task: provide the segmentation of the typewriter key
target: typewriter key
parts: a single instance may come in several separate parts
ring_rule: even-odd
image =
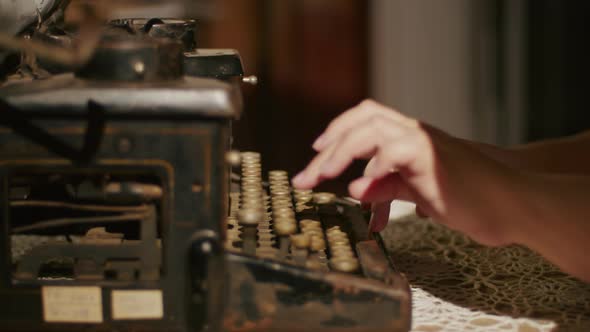
[[[275,195],[271,193],[271,200],[274,201],[278,202],[283,201],[287,202],[291,204],[292,204],[292,200],[290,195]]]
[[[313,197],[310,193],[310,195],[295,195],[296,202],[297,201],[303,203],[309,203],[313,201]]]
[[[270,177],[288,177],[288,172],[284,170],[272,170],[268,172],[269,176]]]
[[[309,225],[300,226],[302,232],[312,235],[316,235],[324,239],[324,233],[321,227],[322,226],[316,226],[313,224]]]
[[[307,190],[295,189],[294,191],[294,195],[297,196],[310,196],[314,193],[313,192],[312,190]]]
[[[350,273],[354,272],[358,269],[359,265],[358,260],[354,258],[349,258],[343,257],[341,258],[336,258],[330,259],[329,263],[331,268],[336,271]]]
[[[294,220],[290,219],[280,219],[275,221],[274,226],[275,232],[279,237],[279,247],[280,249],[278,255],[278,259],[284,259],[288,256],[290,243],[290,239],[289,236],[295,233],[297,229],[296,225]]]
[[[321,229],[321,224],[319,221],[310,219],[304,219],[299,222],[302,227],[310,226],[317,227],[319,226]]]
[[[326,249],[325,242],[323,239],[323,237],[321,237],[315,234],[312,234],[310,238],[310,248],[312,252],[317,252]]]
[[[271,203],[275,206],[279,207],[280,206],[286,206],[290,208],[292,208],[293,204],[289,197],[271,197]]]
[[[286,188],[281,188],[277,189],[271,190],[271,195],[274,197],[288,197],[289,199],[291,198],[291,194],[289,190]]]
[[[279,218],[274,220],[274,229],[276,234],[280,236],[288,236],[295,233],[297,230],[296,223],[294,219],[290,218]]]
[[[238,222],[237,218],[236,218],[232,216],[228,217],[226,219],[227,224],[230,225],[234,226],[238,226]]]
[[[270,183],[287,185],[289,184],[289,180],[288,177],[273,176],[269,176],[268,179]]]
[[[313,192],[311,190],[307,191],[304,191],[295,189],[293,193],[295,197],[313,197]]]
[[[327,193],[323,192],[321,193],[315,193],[313,196],[313,200],[316,204],[321,205],[334,203],[333,202],[336,196],[332,193]]]
[[[347,236],[346,233],[339,229],[334,229],[332,228],[327,230],[327,234],[329,237],[331,236],[335,238],[338,237],[342,237],[342,236],[346,237]]]
[[[230,150],[232,151],[228,151],[225,156],[226,161],[229,165],[233,167],[237,167],[241,165],[241,156],[239,152],[234,150]]]
[[[310,238],[308,235],[299,233],[301,234],[297,234],[291,235],[291,242],[294,247],[299,249],[308,248],[310,244]]]
[[[293,206],[291,202],[288,200],[281,200],[275,199],[277,200],[272,200],[271,205],[273,209],[273,211],[285,208],[292,210]]]
[[[313,212],[314,211],[314,207],[310,205],[306,204],[304,204],[296,203],[296,204],[295,208],[296,212],[301,213]]]
[[[339,237],[337,238],[333,238],[329,240],[331,246],[350,246],[350,243],[347,237]]]
[[[241,198],[241,200],[254,198],[258,199],[262,201],[263,197],[263,192],[261,191],[256,191],[256,189],[250,189],[252,190],[244,191],[243,191],[240,198]]]
[[[253,159],[260,160],[261,155],[257,152],[247,151],[243,152],[241,152],[241,156],[243,159],[244,160]]]
[[[278,187],[284,186],[285,187],[290,187],[290,185],[288,179],[272,178],[270,178],[269,181],[270,184],[275,186]]]
[[[290,192],[290,188],[288,185],[280,183],[275,182],[271,182],[270,187],[271,194],[273,194],[280,191],[287,191],[289,194]]]
[[[283,207],[274,208],[272,212],[272,215],[276,218],[284,217],[293,218],[295,217],[295,214],[293,210],[289,207],[285,207],[287,206]]]
[[[261,185],[261,179],[259,178],[246,177],[242,177],[241,182],[241,184],[242,188],[243,188],[248,185]]]
[[[261,167],[258,165],[246,165],[242,167],[242,175],[244,175],[246,176],[250,174],[257,177],[261,177]]]
[[[353,258],[355,257],[353,252],[351,248],[349,247],[338,247],[334,248],[330,248],[330,253],[333,259],[334,258],[340,258],[344,257]]]
[[[256,245],[257,229],[257,225],[262,221],[263,217],[263,211],[259,208],[254,207],[256,206],[252,206],[244,209],[241,209],[238,213],[238,222],[243,228],[242,230],[243,248],[244,253],[251,255],[255,255]]]
[[[245,171],[243,172],[242,173],[242,187],[243,189],[245,184],[250,184],[260,186],[262,186],[262,177],[257,172],[249,171]]]
[[[258,208],[249,208],[247,209],[243,209],[239,210],[238,215],[238,223],[243,226],[256,225],[262,220],[263,216],[263,212]]]
[[[327,231],[328,234],[334,232],[340,231],[340,227],[338,226],[335,226],[328,228]]]
[[[259,247],[257,250],[257,254],[259,257],[266,258],[274,258],[276,255],[276,249],[271,247]]]
[[[308,250],[310,243],[309,235],[304,234],[297,234],[291,235],[292,251],[292,256],[296,264],[304,267],[308,256]]]

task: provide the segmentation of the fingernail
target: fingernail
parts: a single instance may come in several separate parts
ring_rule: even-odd
[[[304,181],[303,180],[305,176],[303,172],[299,172],[293,179],[292,177],[292,182],[295,186],[296,185],[302,181]]]
[[[323,144],[325,143],[325,136],[326,135],[322,134],[315,140],[312,146],[315,150],[319,150],[319,149],[323,148]]]

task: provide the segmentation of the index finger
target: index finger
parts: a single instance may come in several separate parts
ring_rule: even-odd
[[[342,134],[350,130],[365,119],[377,114],[385,116],[404,125],[413,126],[417,125],[416,121],[392,109],[370,100],[365,100],[355,107],[354,107],[343,113],[332,121],[327,128],[314,143],[313,147],[316,151],[320,151],[330,144],[332,140],[338,137]]]

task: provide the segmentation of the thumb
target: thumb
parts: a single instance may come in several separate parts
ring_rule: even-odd
[[[387,226],[389,219],[391,201],[385,201],[387,202],[373,203],[372,206],[372,211],[371,218],[369,224],[369,232],[380,232]]]
[[[397,199],[412,201],[413,198],[407,185],[398,173],[391,173],[384,177],[380,178],[362,177],[351,182],[349,186],[349,192],[352,197],[363,202],[383,202],[390,201]]]

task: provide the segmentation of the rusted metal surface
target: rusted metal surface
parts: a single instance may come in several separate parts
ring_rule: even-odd
[[[226,246],[228,250],[242,254],[228,256],[228,270],[231,293],[224,321],[225,330],[234,331],[284,330],[289,331],[408,331],[410,326],[411,294],[406,280],[394,270],[384,252],[375,240],[368,240],[367,223],[358,205],[342,201],[327,193],[294,192],[300,232],[292,238],[291,246],[280,246],[267,241],[266,236],[277,237],[276,220],[272,219],[283,214],[295,215],[295,211],[289,202],[291,190],[287,183],[276,179],[288,176],[273,170],[269,176],[270,197],[274,197],[273,204],[264,205],[269,217],[258,224],[259,234],[257,251],[244,247],[248,229],[244,227],[238,228],[241,202],[240,196],[249,194],[235,186],[231,195]],[[328,250],[309,255],[297,238],[313,235],[322,239],[327,238]],[[362,269],[348,268],[335,264],[345,259]],[[333,271],[347,271],[342,273]]]
[[[239,93],[229,85],[219,81],[188,77],[172,85],[162,82],[152,84],[145,86],[138,84],[123,83],[101,84],[94,82],[89,82],[76,78],[71,74],[62,74],[49,79],[25,84],[13,84],[0,91],[0,97],[17,108],[57,115],[67,113],[82,117],[87,110],[88,101],[91,100],[108,109],[110,115],[126,115],[157,116],[167,112],[167,117],[191,116],[199,115],[212,118],[232,118],[239,114],[241,105]]]
[[[392,272],[384,253],[379,246],[376,241],[372,240],[367,241],[361,241],[356,244],[356,248],[364,274],[370,278],[384,281],[388,273]]]
[[[228,256],[228,268],[232,276],[229,281],[231,296],[224,320],[224,328],[229,331],[262,331],[266,330],[309,331],[408,331],[410,324],[407,314],[410,309],[409,293],[402,287],[388,286],[381,282],[347,274],[337,273],[325,273],[307,270],[294,266],[266,260],[254,259],[236,254]]]
[[[210,288],[193,287],[188,254],[192,233],[201,230],[210,230],[220,234],[225,211],[222,203],[227,196],[223,188],[227,178],[224,150],[228,139],[228,122],[237,105],[229,106],[219,113],[229,115],[206,117],[202,111],[206,107],[189,112],[179,119],[177,112],[156,108],[144,111],[137,105],[128,104],[127,111],[108,118],[100,147],[89,163],[78,163],[59,156],[37,143],[23,138],[16,131],[3,129],[0,133],[0,183],[7,184],[17,177],[31,180],[34,188],[52,179],[76,178],[101,179],[106,176],[112,178],[101,188],[74,186],[73,195],[67,195],[65,200],[52,200],[53,196],[40,197],[34,195],[35,191],[19,195],[13,192],[11,199],[20,199],[9,204],[0,189],[0,201],[4,204],[0,233],[0,248],[9,248],[9,237],[13,235],[7,225],[17,222],[10,213],[17,209],[34,211],[44,209],[85,214],[94,211],[101,214],[120,213],[127,210],[124,205],[114,209],[113,203],[123,204],[122,195],[135,199],[133,203],[158,202],[158,241],[148,241],[153,248],[157,247],[157,255],[149,259],[150,263],[161,262],[161,266],[142,272],[139,261],[126,261],[128,257],[148,255],[135,240],[126,238],[120,245],[102,239],[101,243],[48,244],[28,253],[40,259],[69,252],[65,257],[82,257],[69,278],[57,280],[27,279],[26,273],[13,272],[11,261],[0,260],[0,300],[12,302],[12,310],[0,312],[0,330],[38,330],[41,326],[46,327],[42,320],[42,308],[30,303],[41,303],[39,286],[46,284],[73,285],[99,285],[104,291],[105,313],[110,312],[110,289],[163,289],[164,318],[148,325],[141,321],[112,321],[106,317],[103,325],[95,326],[96,330],[104,329],[178,331],[199,330],[207,319],[187,312],[208,312],[208,303],[195,302],[193,298],[208,296]],[[69,112],[45,112],[42,107],[20,105],[28,117],[51,136],[77,147],[87,131],[82,109],[80,114],[68,107]],[[71,324],[56,324],[49,327],[58,330],[85,330],[89,325]],[[117,271],[116,277],[105,279],[104,271]],[[212,87],[223,87],[218,91],[223,94],[224,83],[210,82]],[[193,86],[197,93],[186,94],[191,98],[196,97],[201,88]],[[197,182],[203,189],[194,193],[193,187]],[[121,138],[128,142],[125,149],[120,148]],[[19,285],[28,285],[27,296]],[[103,260],[103,254],[116,260]],[[3,250],[1,257],[11,257]],[[194,100],[193,107],[198,107],[199,102]],[[24,265],[39,266],[38,262]],[[91,200],[82,203],[75,200]],[[52,90],[48,84],[47,94]]]

